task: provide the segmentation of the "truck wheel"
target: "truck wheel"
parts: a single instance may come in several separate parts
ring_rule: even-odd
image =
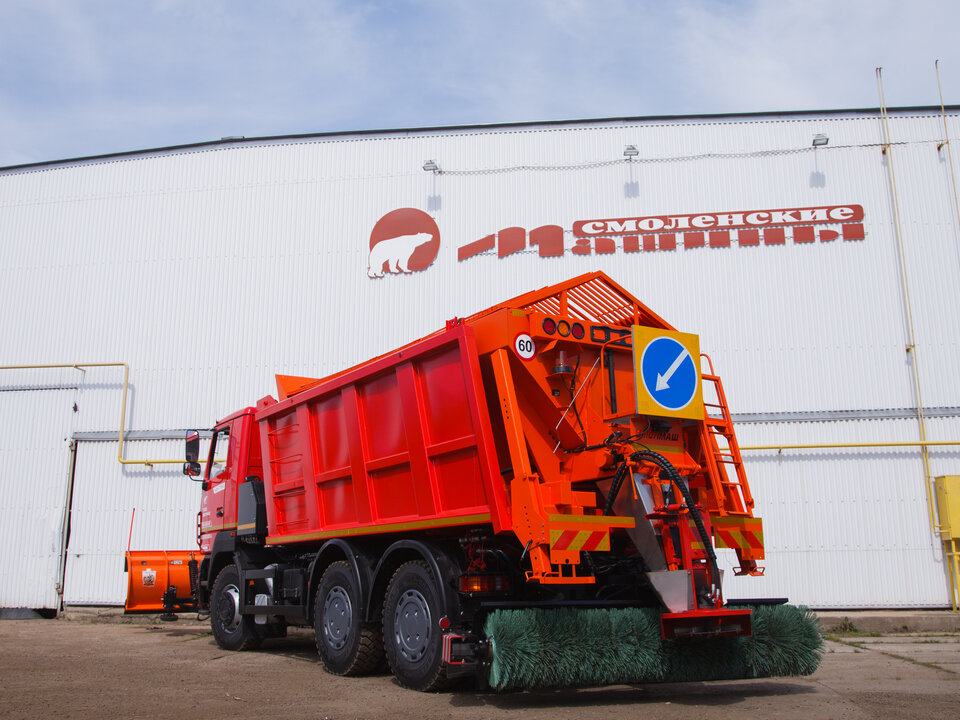
[[[392,577],[385,598],[383,612],[383,630],[386,655],[392,672],[402,686],[421,691],[434,691],[442,689],[447,685],[446,669],[442,662],[441,631],[439,621],[442,613],[436,583],[427,565],[421,561],[411,561],[400,566]]]
[[[345,561],[337,561],[328,566],[322,577],[316,597],[314,620],[318,653],[326,669],[336,675],[359,675],[371,672],[379,667],[383,658],[382,630],[378,624],[362,622],[360,611],[360,594],[358,582],[350,566]]]
[[[235,565],[228,565],[220,571],[214,585],[210,613],[212,632],[219,646],[227,650],[245,650],[254,649],[262,643],[263,638],[254,621],[253,617],[241,615],[240,606],[239,574]]]

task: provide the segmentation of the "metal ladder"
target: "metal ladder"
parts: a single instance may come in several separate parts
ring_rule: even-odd
[[[717,402],[708,402],[704,396],[704,405],[706,412],[703,434],[705,457],[711,470],[710,475],[716,479],[714,488],[724,500],[723,514],[739,515],[748,513],[755,505],[747,483],[739,447],[734,432],[733,426],[721,380],[714,372],[712,361],[708,355],[700,354],[708,363],[710,373],[701,373],[706,390],[706,382],[712,383]],[[736,480],[730,480],[731,476],[735,476]]]

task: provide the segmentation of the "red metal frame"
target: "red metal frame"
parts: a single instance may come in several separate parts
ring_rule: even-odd
[[[748,609],[699,609],[680,613],[665,613],[661,615],[661,636],[667,639],[678,638],[724,637],[748,635],[752,634],[752,612]]]

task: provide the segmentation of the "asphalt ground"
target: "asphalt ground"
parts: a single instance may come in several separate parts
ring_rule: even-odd
[[[852,612],[823,613],[826,651],[820,669],[810,677],[702,683],[636,685],[537,692],[484,693],[468,685],[440,694],[417,693],[400,688],[389,674],[357,678],[339,678],[324,672],[317,658],[311,630],[294,628],[288,638],[268,641],[260,651],[236,653],[221,650],[210,635],[208,623],[187,615],[166,624],[156,615],[125,616],[118,608],[70,608],[58,619],[7,619],[0,622],[0,717],[33,720],[84,718],[229,718],[237,720],[263,717],[348,719],[521,717],[525,720],[556,720],[592,718],[655,717],[659,720],[702,718],[950,718],[960,716],[960,615],[944,611]]]

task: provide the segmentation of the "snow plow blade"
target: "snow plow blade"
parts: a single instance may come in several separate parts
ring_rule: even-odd
[[[195,583],[191,583],[191,564],[196,574],[198,551],[125,551],[125,570],[128,576],[127,593],[124,609],[126,613],[139,612],[183,612],[196,610],[193,600],[193,588]]]

